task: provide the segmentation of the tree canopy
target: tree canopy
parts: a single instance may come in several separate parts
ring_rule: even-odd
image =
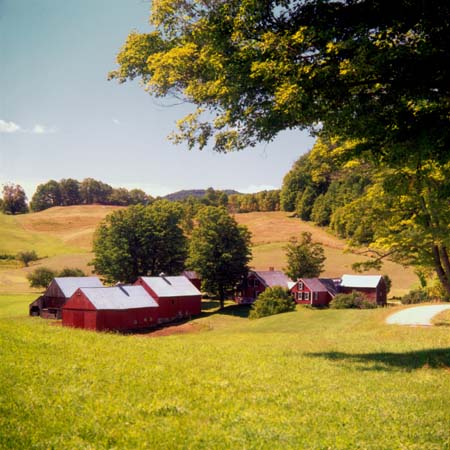
[[[121,82],[139,77],[148,93],[157,96],[176,96],[197,106],[193,113],[179,121],[175,142],[187,141],[188,145],[202,148],[212,139],[217,152],[249,147],[260,141],[269,141],[282,130],[307,128],[331,135],[337,134],[355,140],[355,151],[370,150],[386,162],[393,164],[419,156],[441,161],[447,160],[450,137],[450,70],[446,61],[450,48],[450,3],[446,0],[353,1],[315,0],[223,1],[153,0],[150,18],[154,31],[147,33],[131,32],[117,57],[119,67],[109,75]]]
[[[2,189],[3,197],[0,203],[1,209],[4,213],[11,214],[19,214],[28,212],[27,198],[24,190],[21,185],[15,184],[5,184]]]
[[[95,257],[92,263],[96,273],[102,275],[107,282],[121,282],[134,283],[139,276],[157,276],[162,272],[177,274],[183,270],[187,252],[187,243],[179,224],[181,217],[180,211],[175,204],[165,201],[158,201],[147,207],[140,205],[132,206],[125,210],[120,210],[108,215],[96,230],[93,247]]]
[[[234,289],[236,285],[248,272],[248,264],[251,258],[250,233],[246,227],[237,224],[234,218],[228,214],[225,208],[220,207],[207,206],[200,210],[197,216],[197,227],[193,230],[189,246],[189,257],[186,265],[197,272],[202,280],[203,286],[208,292],[218,295],[223,309],[225,296],[227,292]]]

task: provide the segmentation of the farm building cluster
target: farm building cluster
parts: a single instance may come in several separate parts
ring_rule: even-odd
[[[201,296],[200,287],[201,281],[195,272],[185,272],[179,276],[140,277],[133,285],[119,285],[106,288],[97,277],[68,277],[54,278],[43,295],[30,304],[30,315],[45,318],[62,319],[62,325],[100,331],[120,331],[144,329],[198,315],[201,313]],[[316,306],[327,306],[337,294],[356,291],[364,294],[369,301],[381,306],[386,304],[387,290],[384,278],[379,275],[344,275],[340,278],[301,278],[294,282],[282,272],[271,268],[267,271],[250,271],[236,290],[234,300],[239,304],[252,304],[264,290],[270,287],[280,286],[289,290],[295,303]]]

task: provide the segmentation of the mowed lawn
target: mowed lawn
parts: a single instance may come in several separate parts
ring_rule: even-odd
[[[0,448],[73,449],[205,448],[333,449],[450,449],[450,333],[448,327],[422,328],[386,326],[383,318],[393,310],[313,310],[301,308],[294,312],[249,322],[245,309],[230,306],[225,313],[211,313],[195,321],[203,331],[192,334],[153,338],[143,335],[126,336],[67,329],[39,318],[26,317],[27,296],[0,296]]]

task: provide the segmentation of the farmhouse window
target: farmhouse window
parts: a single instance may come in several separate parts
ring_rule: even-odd
[[[299,290],[303,290],[303,283],[302,282],[298,282],[298,288]]]
[[[302,294],[303,293],[299,292],[297,294],[297,300],[302,300]]]
[[[304,295],[304,300],[309,300],[309,292],[305,292]]]
[[[318,292],[314,292],[313,294],[313,298],[314,300],[318,300]]]

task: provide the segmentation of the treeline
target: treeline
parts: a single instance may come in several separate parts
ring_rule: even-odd
[[[301,156],[294,164],[292,168],[284,178],[280,196],[281,210],[290,211],[303,220],[312,221],[321,226],[328,226],[339,236],[361,245],[365,245],[371,242],[374,236],[374,227],[370,220],[363,215],[365,206],[359,201],[374,183],[374,169],[369,162],[361,160],[348,160],[347,148],[327,143],[323,143],[319,139],[311,151]]]
[[[59,206],[81,205],[94,204],[125,206],[140,204],[146,205],[152,202],[153,198],[140,189],[127,190],[126,188],[114,188],[107,184],[92,178],[87,178],[81,181],[69,178],[58,181],[51,180],[46,183],[38,185],[30,203],[30,209],[33,211],[41,211],[52,207]]]

